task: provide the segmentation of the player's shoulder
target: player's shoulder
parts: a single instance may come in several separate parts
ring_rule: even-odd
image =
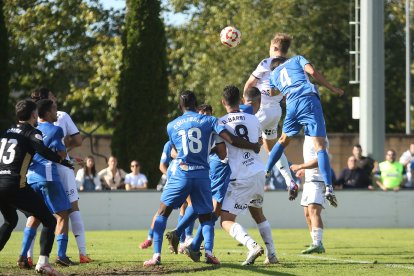
[[[269,68],[272,60],[274,59],[272,57],[268,57],[263,59],[262,59],[258,65],[259,66],[266,68]]]

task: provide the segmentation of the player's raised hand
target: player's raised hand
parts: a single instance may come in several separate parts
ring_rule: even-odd
[[[294,173],[298,172],[301,168],[300,165],[296,164],[292,164],[290,167],[290,168]]]

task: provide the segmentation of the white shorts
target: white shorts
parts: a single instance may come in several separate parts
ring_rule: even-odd
[[[249,206],[257,208],[261,208],[263,204],[265,177],[265,172],[260,172],[255,175],[247,179],[230,181],[229,185],[222,204],[222,210],[228,211],[232,214],[237,215],[245,213]]]
[[[325,194],[325,184],[322,182],[306,182],[303,186],[303,190],[302,194],[301,203],[302,206],[306,207],[311,204],[318,204],[325,208],[326,206],[324,192]]]
[[[76,201],[79,200],[79,199],[76,182],[75,178],[75,174],[73,170],[67,167],[60,165],[58,165],[58,171],[61,182],[68,198],[70,202],[71,203]]]
[[[265,106],[261,106],[257,113],[255,115],[258,119],[260,121],[262,132],[262,137],[266,139],[271,140],[276,139],[277,137],[278,124],[282,114],[282,110],[280,104],[274,104],[276,105]]]

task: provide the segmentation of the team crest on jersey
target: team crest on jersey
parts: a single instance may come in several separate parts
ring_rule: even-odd
[[[43,140],[43,139],[42,135],[38,134],[35,134],[35,138],[39,140]]]

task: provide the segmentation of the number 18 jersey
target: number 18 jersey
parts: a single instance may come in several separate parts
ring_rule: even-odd
[[[167,129],[170,141],[175,147],[177,151],[177,157],[178,167],[175,174],[181,173],[188,177],[197,178],[209,178],[209,171],[208,156],[210,152],[212,142],[212,133],[220,134],[226,127],[218,125],[216,117],[204,115],[191,111],[187,111],[181,116],[177,118],[168,124]]]
[[[264,164],[259,154],[256,153],[252,150],[238,148],[226,142],[229,163],[231,170],[231,174],[230,179],[246,179],[256,174],[261,171],[264,172]],[[219,124],[225,126],[230,133],[245,139],[252,143],[257,143],[261,134],[260,122],[255,116],[247,113],[239,112],[234,113],[229,113],[219,119]]]

